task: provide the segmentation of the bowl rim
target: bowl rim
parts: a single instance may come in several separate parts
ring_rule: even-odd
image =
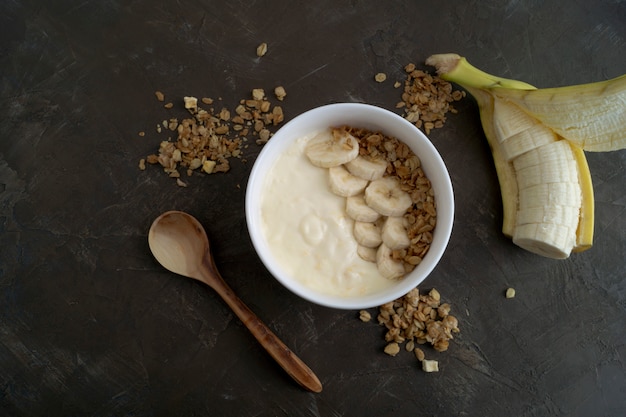
[[[262,263],[274,278],[293,293],[310,302],[327,307],[348,310],[371,308],[398,299],[423,282],[431,273],[442,258],[451,236],[455,213],[454,194],[450,175],[440,154],[429,138],[414,125],[399,115],[379,106],[362,103],[334,103],[313,108],[300,114],[281,127],[261,150],[254,163],[246,185],[245,206],[246,225],[254,248]],[[434,189],[437,206],[437,225],[433,234],[433,241],[428,252],[416,269],[394,285],[381,292],[363,296],[345,297],[320,293],[309,288],[293,279],[289,279],[273,257],[262,232],[260,214],[260,190],[264,184],[263,174],[279,154],[290,145],[293,137],[301,137],[305,134],[314,132],[303,126],[314,125],[321,129],[320,122],[310,122],[331,118],[347,122],[328,123],[327,126],[338,125],[350,125],[375,130],[379,130],[404,142],[415,152],[422,162],[422,166]],[[406,132],[404,136],[413,135],[418,141],[409,141],[387,131]],[[374,122],[367,117],[375,114],[390,121],[382,123]],[[433,176],[435,169],[444,175]],[[354,123],[350,123],[350,119],[365,120]],[[391,128],[380,126],[382,124],[392,126]],[[415,272],[418,277],[411,277]]]

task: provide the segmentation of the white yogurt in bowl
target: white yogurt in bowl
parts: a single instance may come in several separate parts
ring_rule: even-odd
[[[451,182],[446,168],[438,152],[426,136],[413,125],[394,113],[371,105],[352,103],[340,103],[320,107],[306,112],[284,125],[263,148],[253,167],[246,190],[246,219],[252,242],[261,260],[273,276],[294,293],[312,302],[333,308],[354,309],[374,307],[401,297],[424,280],[436,266],[445,251],[451,232],[454,214],[454,202]],[[326,170],[312,165],[304,154],[304,147],[308,139],[323,130],[344,125],[378,131],[401,140],[421,159],[422,168],[432,184],[437,206],[437,223],[430,248],[423,260],[415,269],[400,280],[387,280],[378,273],[375,264],[362,260],[356,253],[356,243],[352,234],[352,221],[345,212],[345,198],[334,195],[329,189]]]

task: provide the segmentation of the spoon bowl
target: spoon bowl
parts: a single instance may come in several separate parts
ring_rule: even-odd
[[[157,261],[168,270],[177,274],[203,282],[215,290],[229,306],[265,349],[290,376],[303,387],[312,392],[321,392],[322,386],[320,381],[310,368],[287,347],[235,294],[223,279],[217,269],[210,250],[209,240],[202,225],[192,215],[179,211],[168,211],[156,218],[150,228],[148,235],[149,247]]]

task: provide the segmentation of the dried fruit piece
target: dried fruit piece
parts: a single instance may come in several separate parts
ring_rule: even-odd
[[[439,370],[438,365],[438,361],[435,360],[431,360],[425,359],[421,361],[422,363],[422,369],[426,372],[430,372],[428,373],[434,372],[438,372]]]
[[[197,98],[193,97],[184,97],[184,103],[185,109],[189,110],[193,112],[197,111]]]

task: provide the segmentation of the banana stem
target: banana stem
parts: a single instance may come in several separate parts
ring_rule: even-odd
[[[487,73],[475,67],[468,62],[467,59],[456,54],[448,53],[450,54],[435,54],[426,59],[426,64],[435,67],[439,76],[445,80],[456,83],[467,89],[469,87],[484,89],[489,88],[501,87],[514,89],[529,90],[537,89],[535,87],[522,81],[509,79],[496,76]]]

